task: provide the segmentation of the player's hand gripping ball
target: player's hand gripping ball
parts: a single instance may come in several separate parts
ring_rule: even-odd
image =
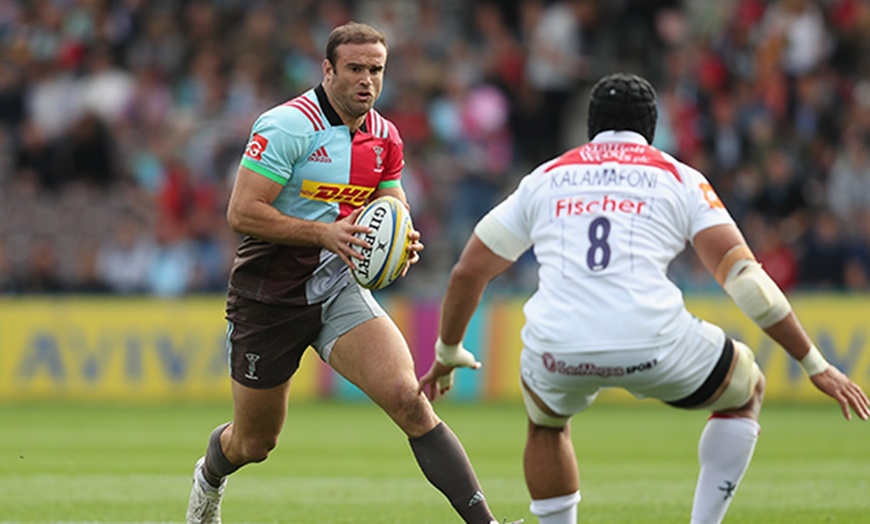
[[[391,196],[383,196],[369,203],[357,217],[356,224],[368,226],[372,232],[356,234],[357,236],[367,241],[372,247],[368,249],[353,245],[353,249],[363,254],[364,259],[352,258],[354,267],[351,272],[356,281],[363,287],[374,290],[381,289],[389,285],[401,275],[409,259],[410,233],[413,229],[410,213],[400,200]]]

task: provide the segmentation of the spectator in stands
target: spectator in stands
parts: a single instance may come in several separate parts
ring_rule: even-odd
[[[531,144],[528,154],[528,162],[537,163],[553,157],[566,148],[567,110],[581,82],[588,79],[591,58],[587,53],[584,42],[596,21],[597,3],[593,0],[561,0],[547,6],[538,18],[529,43],[525,76],[537,100],[537,105],[526,125],[527,134],[522,138]]]
[[[846,289],[850,291],[870,291],[870,210],[864,210],[857,218],[854,232],[851,236],[848,244],[846,265],[844,277]]]
[[[93,242],[83,242],[77,246],[75,255],[76,257],[72,275],[66,289],[68,293],[85,294],[101,294],[110,292],[111,288],[103,279],[98,266],[98,246]]]
[[[58,273],[59,262],[54,244],[49,239],[39,239],[31,245],[20,284],[21,293],[50,294],[56,294],[63,293],[67,290]]]
[[[800,278],[801,284],[805,289],[839,291],[844,288],[845,280],[844,274],[848,253],[846,238],[842,224],[833,213],[827,210],[818,211],[811,221],[812,224],[803,241],[804,249],[799,261],[800,267]]]
[[[16,279],[16,275],[13,270],[11,262],[7,255],[6,246],[4,242],[0,241],[0,296],[14,294],[19,291],[19,284]]]
[[[847,222],[854,220],[865,212],[870,211],[870,148],[868,148],[869,137],[857,129],[853,129],[845,132],[834,162],[829,172],[828,189],[828,204],[831,210],[841,219]]]
[[[97,272],[113,292],[121,295],[143,293],[146,289],[149,267],[156,248],[144,223],[134,215],[125,213],[116,222],[112,236],[104,241],[98,248],[96,258]]]
[[[809,204],[805,191],[803,182],[799,177],[796,164],[792,155],[784,147],[778,147],[769,151],[763,160],[762,172],[764,177],[760,190],[753,204],[753,208],[764,216],[768,221],[781,221],[786,222],[786,230],[790,239],[802,234],[806,227]]]
[[[861,163],[867,147],[851,135],[870,123],[870,85],[864,77],[870,65],[867,5],[853,0],[744,0],[720,3],[661,1],[532,0],[464,2],[407,1],[392,5],[380,2],[306,1],[277,3],[168,0],[164,2],[13,2],[3,12],[0,30],[0,130],[0,195],[31,186],[34,201],[48,207],[64,198],[69,180],[91,180],[105,188],[104,202],[114,202],[129,191],[147,199],[161,191],[170,157],[188,171],[194,183],[225,184],[254,115],[281,101],[275,95],[313,84],[320,75],[319,51],[333,26],[354,17],[382,20],[399,43],[391,55],[392,70],[377,109],[386,115],[400,115],[408,101],[398,95],[413,85],[416,127],[406,124],[410,166],[428,178],[421,196],[430,210],[429,245],[449,244],[451,207],[460,190],[449,175],[467,162],[467,150],[445,142],[431,115],[440,112],[457,75],[469,88],[489,81],[506,94],[513,142],[501,174],[509,179],[559,150],[577,126],[564,105],[578,102],[576,87],[590,74],[631,67],[654,81],[662,98],[656,145],[683,160],[703,167],[738,221],[754,209],[763,212],[789,248],[800,254],[811,237],[803,235],[811,207],[828,205],[843,229],[869,206]],[[44,233],[21,201],[0,206],[0,221],[15,223],[16,243],[31,245]],[[220,223],[225,194],[217,189],[209,214]],[[22,279],[20,260],[27,251],[10,252],[15,279]],[[190,210],[195,193],[179,192],[180,205]],[[106,208],[100,215],[107,224],[116,210]],[[213,238],[196,238],[199,245],[212,245]],[[92,234],[81,228],[71,241]],[[517,286],[506,274],[505,287]]]

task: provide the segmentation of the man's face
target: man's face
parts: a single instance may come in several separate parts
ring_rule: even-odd
[[[336,47],[336,62],[334,67],[328,60],[324,60],[323,66],[324,76],[324,86],[332,103],[342,118],[352,120],[362,117],[370,110],[381,93],[387,53],[385,47],[378,43],[370,44],[346,44]]]

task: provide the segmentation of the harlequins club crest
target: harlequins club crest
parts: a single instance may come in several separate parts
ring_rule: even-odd
[[[382,155],[384,151],[383,147],[379,146],[373,146],[373,150],[376,156],[376,165],[374,171],[377,172],[383,172],[383,160]]]
[[[251,380],[258,380],[259,378],[256,373],[256,362],[260,359],[260,355],[255,354],[251,353],[246,353],[245,356],[248,361],[248,370],[245,377]]]

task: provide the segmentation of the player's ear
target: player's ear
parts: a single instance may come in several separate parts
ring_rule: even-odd
[[[330,79],[334,71],[333,64],[326,57],[322,62],[322,70],[324,79]]]

